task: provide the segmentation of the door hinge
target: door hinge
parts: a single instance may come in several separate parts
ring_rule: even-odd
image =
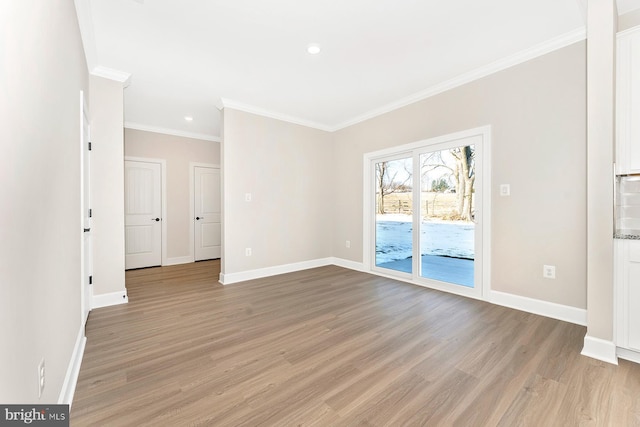
[[[92,143],[90,142],[88,142],[88,151],[91,151],[92,149]]]
[[[89,209],[88,212],[89,219],[90,218],[92,217],[92,209]]]
[[[90,275],[89,278],[89,285],[92,285],[92,275]]]

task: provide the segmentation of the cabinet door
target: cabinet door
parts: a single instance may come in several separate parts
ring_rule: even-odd
[[[617,107],[616,111],[617,125],[616,161],[618,174],[640,173],[640,27],[623,32],[618,35],[617,48]]]
[[[628,312],[628,347],[634,350],[640,351],[640,241],[630,241],[628,248],[627,281],[627,286],[628,292],[627,296]]]

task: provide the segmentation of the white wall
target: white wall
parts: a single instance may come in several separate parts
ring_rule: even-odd
[[[336,189],[332,187],[333,161],[331,135],[326,132],[226,108],[223,115],[224,136],[222,145],[223,189],[223,231],[224,235],[222,273],[226,275],[269,267],[298,263],[330,257],[333,214],[331,203]],[[252,193],[252,202],[245,202],[245,193]],[[252,248],[252,257],[245,256],[245,248]]]
[[[104,295],[122,294],[126,293],[124,271],[125,267],[124,248],[124,160],[123,111],[123,83],[91,75],[90,79],[91,91],[91,132],[92,146],[91,161],[92,225],[93,243],[93,290],[94,298]]]
[[[66,0],[22,0],[0,2],[0,184],[0,310],[0,403],[57,403],[73,348],[80,331],[80,253],[82,233],[80,194],[80,90],[88,91],[88,76],[73,2]],[[46,385],[42,398],[38,399],[37,366],[42,357],[46,361]]]
[[[587,82],[588,98],[587,181],[588,195],[587,250],[588,272],[588,336],[612,342],[613,338],[613,198],[613,176],[615,121],[615,62],[617,15],[615,0],[588,0],[588,39],[587,64],[588,78]]]
[[[193,245],[190,236],[190,227],[192,220],[190,213],[190,175],[190,162],[220,165],[220,143],[131,129],[125,129],[125,156],[129,156],[162,159],[166,160],[167,200],[167,217],[163,219],[167,226],[167,252],[168,262],[193,257]]]
[[[493,290],[584,309],[586,305],[586,50],[585,42],[580,42],[427,99],[336,132],[334,136],[333,179],[333,256],[358,262],[363,260],[362,164],[365,153],[486,125],[492,126],[492,285]],[[558,278],[551,280],[542,278],[542,264],[556,265]],[[497,190],[500,184],[511,184],[511,197],[499,197]],[[351,249],[345,247],[345,240],[351,240]]]

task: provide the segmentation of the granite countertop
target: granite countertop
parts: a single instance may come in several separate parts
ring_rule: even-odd
[[[615,231],[614,236],[615,239],[629,239],[640,240],[640,230],[634,229],[620,229]]]

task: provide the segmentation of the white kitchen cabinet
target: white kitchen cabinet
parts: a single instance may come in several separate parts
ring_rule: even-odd
[[[616,122],[616,174],[625,174],[640,173],[640,26],[618,33],[617,43]]]
[[[640,240],[616,239],[615,244],[615,281],[617,302],[616,343],[618,347],[634,352],[626,356],[640,356]],[[633,359],[636,357],[624,357]]]

